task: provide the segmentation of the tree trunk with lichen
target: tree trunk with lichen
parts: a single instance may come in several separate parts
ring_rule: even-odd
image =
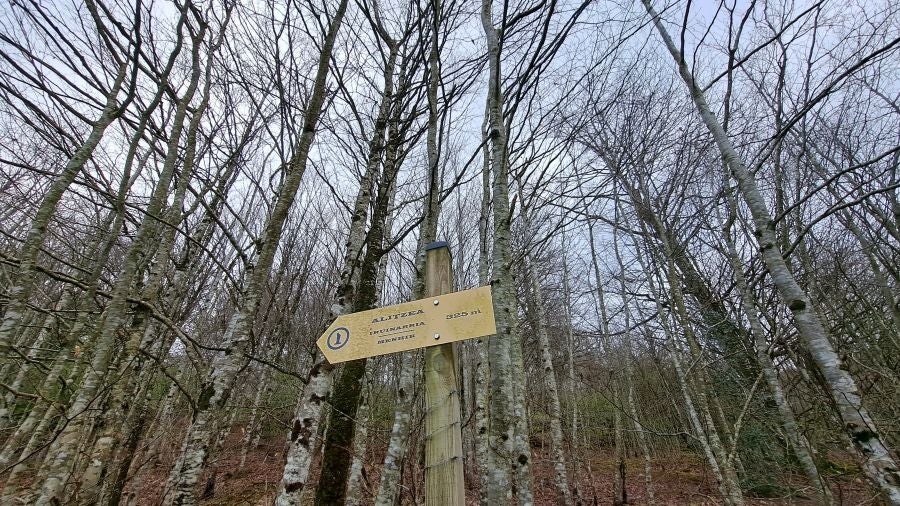
[[[27,305],[35,284],[37,261],[47,236],[48,229],[62,197],[89,160],[103,137],[106,130],[122,112],[118,99],[127,75],[129,61],[122,61],[111,87],[105,98],[104,106],[98,117],[91,126],[91,131],[81,144],[74,152],[61,172],[55,177],[41,200],[18,254],[19,262],[14,273],[9,274],[13,284],[7,288],[7,300],[2,320],[0,320],[0,351],[11,345],[20,329],[22,320],[28,312]]]
[[[285,175],[271,213],[256,244],[245,279],[238,309],[229,322],[221,346],[225,351],[217,353],[212,361],[209,372],[201,385],[192,421],[178,457],[167,482],[164,504],[186,505],[195,503],[195,488],[221,421],[221,410],[229,398],[238,374],[247,359],[244,355],[250,345],[250,333],[255,315],[267,282],[289,212],[302,179],[325,101],[329,61],[348,1],[342,0],[330,21],[321,51],[310,97],[308,101],[301,134],[293,150],[292,158],[284,168]]]
[[[663,25],[659,16],[648,0],[642,0],[666,46],[676,63],[680,75],[687,87],[698,113],[711,134],[728,168],[738,183],[738,191],[749,209],[755,229],[754,234],[760,249],[761,256],[782,301],[792,313],[795,325],[805,347],[825,381],[838,416],[867,477],[891,504],[900,504],[900,467],[867,409],[863,406],[862,395],[853,377],[847,372],[833,346],[820,316],[809,295],[799,284],[785,261],[775,233],[772,215],[753,175],[735,149],[724,129],[708,105],[703,91],[696,82],[681,53]]]
[[[341,279],[332,313],[334,319],[342,314],[369,308],[375,304],[379,296],[383,282],[379,280],[379,273],[384,272],[381,262],[388,220],[389,206],[392,201],[397,170],[396,154],[398,135],[389,127],[387,142],[384,133],[393,99],[394,67],[397,55],[396,45],[390,51],[384,73],[385,85],[373,136],[370,140],[366,174],[362,180],[353,211]],[[314,439],[319,431],[322,416],[323,401],[328,397],[333,408],[326,437],[331,439],[324,449],[322,469],[329,468],[320,478],[316,501],[344,501],[353,456],[348,451],[354,431],[352,418],[357,412],[361,378],[365,370],[365,361],[355,361],[345,365],[333,391],[341,394],[328,396],[332,388],[334,368],[322,358],[312,369],[309,380],[299,401],[288,443],[287,459],[276,505],[300,504],[317,445]],[[371,183],[384,163],[370,229],[367,234],[365,228],[371,195]],[[340,431],[349,431],[350,439]]]
[[[480,481],[479,494],[479,501],[482,506],[488,505],[486,480],[488,479],[490,462],[488,442],[489,420],[488,392],[490,371],[487,356],[487,345],[490,337],[475,339],[472,347],[474,359],[472,366],[474,436],[475,448],[475,468]],[[489,227],[491,214],[490,152],[486,142],[483,148],[482,183],[482,194],[478,225],[479,241],[479,252],[478,275],[479,285],[484,286],[490,283]],[[489,119],[486,113],[485,122]]]
[[[438,151],[439,118],[438,105],[438,88],[440,76],[440,65],[437,23],[441,15],[440,2],[435,2],[433,15],[435,20],[431,25],[434,29],[431,34],[428,61],[428,84],[426,92],[428,105],[428,123],[426,135],[426,146],[428,165],[428,190],[416,253],[416,276],[413,286],[412,299],[418,299],[424,297],[425,245],[436,240],[437,222],[440,212],[440,196],[441,190]],[[399,496],[402,463],[408,450],[408,439],[415,397],[413,393],[416,370],[420,363],[418,352],[403,352],[401,359],[401,369],[397,393],[394,421],[381,475],[378,493],[374,503],[379,506],[393,505]],[[392,124],[392,128],[396,128],[396,119]]]
[[[317,448],[316,439],[319,429],[323,408],[330,392],[334,366],[322,359],[312,367],[302,393],[299,399],[288,437],[285,465],[275,502],[277,506],[301,505],[303,492]]]
[[[370,423],[371,384],[371,378],[374,373],[373,368],[376,361],[368,361],[364,378],[363,392],[357,413],[356,429],[353,440],[352,458],[348,480],[346,499],[345,504],[349,506],[360,506],[366,503],[364,495],[364,474],[365,456],[368,440],[368,431]]]
[[[243,428],[241,453],[239,469],[245,468],[248,452],[255,446],[254,442],[257,438],[260,424],[259,417],[259,412],[267,394],[269,393],[271,384],[270,379],[272,369],[268,367],[264,367],[260,372],[259,382],[257,386],[251,410],[247,422]]]
[[[520,396],[516,395],[516,382],[523,379],[516,357],[521,355],[521,343],[516,321],[517,309],[515,286],[513,281],[509,199],[509,177],[507,135],[503,114],[503,99],[500,68],[500,41],[498,31],[493,25],[491,0],[482,0],[481,21],[487,42],[487,55],[489,71],[487,99],[488,134],[491,151],[493,236],[492,274],[493,299],[497,334],[488,340],[488,359],[490,363],[489,398],[489,467],[484,482],[486,501],[497,506],[511,504],[514,499],[513,486],[516,479],[516,500],[526,503],[530,502],[530,486],[528,475],[531,457],[529,447],[521,445],[523,438],[527,444],[527,434],[517,434],[517,414],[524,414]]]
[[[727,196],[729,207],[729,218],[722,231],[726,245],[727,254],[741,299],[741,304],[748,321],[758,362],[772,397],[780,414],[782,427],[789,444],[811,484],[816,488],[817,499],[821,505],[830,505],[834,503],[830,488],[819,472],[812,455],[812,447],[807,439],[800,431],[793,411],[787,399],[782,383],[770,354],[765,332],[757,310],[753,295],[747,282],[734,241],[731,235],[731,226],[736,216],[736,205],[732,194],[729,190]]]
[[[104,313],[105,317],[94,347],[90,365],[67,415],[70,421],[47,451],[51,458],[46,467],[37,504],[51,504],[66,496],[64,489],[72,471],[73,457],[90,427],[84,415],[97,401],[97,393],[102,387],[108,368],[114,361],[115,341],[119,328],[125,323],[128,306],[128,296],[132,293],[134,279],[149,256],[159,229],[158,219],[169,193],[169,187],[175,175],[175,165],[173,161],[164,165],[148,204],[146,212],[133,242],[126,255],[112,291],[110,300]],[[170,152],[176,150],[180,140],[189,104],[200,82],[200,41],[205,33],[205,29],[201,29],[192,48],[192,68],[191,79],[184,95],[180,97],[174,117],[167,148]]]
[[[623,427],[621,412],[620,382],[617,378],[618,374],[614,372],[614,376],[610,381],[611,399],[614,407],[613,420],[614,448],[613,493],[613,505],[627,504],[626,471]],[[606,295],[603,288],[603,283],[594,238],[593,226],[589,223],[588,230],[592,266],[596,284],[596,295],[601,329],[603,334],[603,339],[601,343],[601,349],[606,356],[611,356],[612,352],[611,334],[606,302]]]
[[[367,360],[362,359],[349,362],[344,365],[332,391],[330,402],[332,409],[324,442],[322,466],[316,491],[316,505],[344,504],[352,459],[352,441],[355,430],[355,417],[357,412]],[[379,183],[369,229],[366,235],[365,252],[360,267],[358,282],[353,295],[352,312],[358,312],[373,308],[378,300],[378,273],[381,259],[386,252],[384,248],[385,227],[390,210],[388,205],[392,199],[392,189],[400,167],[396,152],[403,142],[401,131],[392,129],[392,135],[388,140],[384,166]],[[401,109],[398,105],[396,109],[398,114]],[[399,96],[405,96],[402,90]]]
[[[690,425],[694,432],[717,483],[721,495],[726,504],[735,504],[732,491],[723,472],[718,456],[722,453],[721,444],[718,453],[714,448],[700,415],[691,390],[691,382],[682,363],[680,346],[675,337],[674,331],[671,327],[666,316],[666,310],[661,301],[662,294],[659,290],[651,272],[640,250],[635,249],[636,258],[647,278],[649,287],[653,295],[657,312],[660,316],[659,320],[671,349],[670,356],[676,375],[681,393],[684,400],[684,406]],[[710,431],[715,430],[714,426],[710,427]]]
[[[566,461],[564,453],[562,422],[562,411],[550,344],[550,340],[547,333],[547,320],[542,291],[534,265],[533,259],[525,257],[525,269],[529,288],[530,310],[533,316],[533,324],[540,349],[541,367],[544,385],[549,400],[550,444],[550,452],[553,464],[554,474],[554,483],[556,490],[556,503],[560,505],[567,505],[572,504],[572,498],[568,483]]]

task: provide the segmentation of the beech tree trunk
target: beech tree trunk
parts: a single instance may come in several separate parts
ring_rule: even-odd
[[[567,399],[571,416],[569,423],[570,458],[572,471],[572,489],[573,501],[577,504],[582,503],[579,479],[580,447],[578,440],[578,426],[579,416],[574,355],[575,351],[575,341],[573,327],[572,304],[570,274],[568,260],[568,255],[564,252],[562,261],[563,271],[563,301],[566,312],[566,320],[565,327],[566,331],[567,385]],[[565,237],[565,230],[563,230],[562,248],[566,251],[569,245]]]
[[[368,441],[368,429],[370,424],[371,378],[375,361],[368,361],[364,381],[360,404],[357,413],[356,429],[353,439],[352,457],[347,489],[347,498],[345,505],[360,506],[366,503],[364,495],[364,474],[365,454]]]
[[[350,451],[355,430],[355,417],[358,408],[366,359],[345,363],[331,393],[331,411],[323,448],[323,458],[316,493],[316,504],[324,506],[341,503],[346,500],[346,490],[352,458]],[[394,183],[400,168],[400,160],[397,155],[403,142],[403,131],[393,126],[390,130],[392,134],[385,145],[377,147],[379,152],[385,151],[383,169],[378,186],[378,191],[365,244],[365,253],[359,267],[358,283],[353,294],[352,303],[353,312],[368,310],[376,305],[378,298],[380,261],[386,252],[384,248],[385,229],[390,211],[388,207],[393,198]],[[395,125],[399,123],[402,108],[396,103],[395,116],[391,122]],[[398,90],[397,96],[401,101],[406,95],[407,90],[405,85]],[[386,86],[386,95],[391,98],[391,88]]]
[[[621,415],[620,381],[617,379],[618,375],[614,372],[610,382],[611,398],[614,411],[613,415],[614,449],[613,492],[613,505],[627,504],[626,471],[623,425]],[[599,312],[600,324],[603,335],[601,342],[601,349],[607,356],[611,356],[613,349],[611,341],[611,335],[603,285],[594,238],[593,225],[589,221],[588,230],[592,265],[596,282],[596,295]]]
[[[564,452],[564,440],[562,426],[562,411],[552,352],[547,331],[547,319],[543,293],[531,253],[526,249],[523,268],[529,296],[527,300],[540,351],[540,360],[544,384],[549,402],[550,442],[550,452],[553,463],[557,505],[572,505],[572,496],[568,485],[567,468]],[[519,200],[522,207],[521,213],[525,229],[530,235],[534,233],[525,203],[521,180],[517,186]]]
[[[256,446],[254,443],[258,437],[260,427],[259,416],[259,411],[270,389],[270,382],[271,368],[265,366],[260,373],[260,380],[257,386],[251,411],[247,422],[244,427],[240,462],[239,467],[241,469],[245,468],[247,456],[250,450]]]
[[[801,338],[815,365],[826,381],[838,415],[868,478],[884,495],[891,504],[900,504],[900,467],[883,440],[876,424],[863,405],[861,394],[855,381],[844,368],[830,341],[829,336],[809,296],[799,284],[785,261],[778,243],[771,214],[752,174],[735,149],[722,126],[711,110],[701,89],[695,81],[682,55],[664,27],[660,18],[648,0],[642,0],[667,48],[678,66],[678,70],[704,123],[709,130],[728,168],[738,182],[738,189],[750,212],[755,228],[754,234],[759,245],[762,259],[783,302],[790,310]]]
[[[59,174],[55,177],[39,205],[18,255],[20,260],[17,269],[10,277],[14,282],[8,289],[8,300],[0,327],[0,351],[12,344],[19,329],[21,321],[27,313],[27,303],[34,286],[36,273],[35,266],[47,235],[47,230],[63,195],[91,157],[109,125],[122,113],[122,107],[117,100],[126,79],[130,61],[125,60],[120,63],[113,83],[106,97],[104,107],[93,124],[90,132]]]
[[[792,409],[787,399],[775,365],[770,355],[766,335],[758,314],[754,300],[746,279],[731,233],[731,224],[736,217],[736,206],[733,201],[733,196],[728,192],[729,208],[729,220],[723,228],[723,234],[726,244],[728,257],[741,298],[741,303],[752,333],[756,355],[767,385],[781,417],[781,424],[790,445],[810,483],[817,489],[817,498],[820,503],[826,505],[833,505],[833,499],[829,486],[819,472],[812,455],[812,448],[809,442],[800,431]]]
[[[251,260],[252,269],[247,272],[239,309],[229,322],[222,345],[226,352],[217,353],[210,366],[210,370],[201,387],[196,409],[178,459],[172,469],[167,482],[164,504],[187,505],[195,503],[195,490],[202,468],[208,458],[212,440],[218,432],[220,411],[229,398],[237,376],[245,361],[244,353],[250,344],[250,331],[282,234],[284,225],[303,176],[325,99],[329,60],[347,5],[347,0],[342,0],[328,25],[303,123],[303,130],[293,150],[292,158],[284,168],[285,175],[272,211],[268,218]]]
[[[481,21],[487,42],[488,63],[489,71],[487,101],[488,119],[488,134],[491,150],[493,238],[492,265],[493,300],[497,334],[488,340],[488,358],[490,363],[489,426],[488,440],[489,452],[489,466],[484,482],[486,499],[489,503],[497,505],[511,504],[514,498],[513,479],[516,486],[515,498],[524,504],[531,503],[529,473],[531,455],[527,443],[527,435],[517,432],[517,415],[525,415],[521,397],[516,395],[516,383],[524,381],[517,357],[521,357],[521,344],[516,322],[516,296],[512,273],[512,256],[510,230],[509,183],[507,133],[503,115],[503,99],[500,66],[500,39],[493,22],[491,0],[482,0]]]
[[[52,459],[47,465],[40,494],[37,500],[37,504],[49,504],[60,501],[64,494],[63,490],[71,471],[72,459],[78,446],[85,440],[84,435],[89,428],[83,415],[96,400],[95,395],[102,386],[107,370],[114,359],[114,347],[117,330],[125,322],[128,305],[127,298],[131,292],[134,278],[139,268],[148,256],[159,227],[157,219],[164,205],[175,170],[175,162],[165,164],[155,187],[137,235],[127,254],[117,278],[93,352],[91,363],[67,415],[70,421],[48,452]],[[176,150],[179,143],[188,106],[199,84],[201,73],[199,57],[200,41],[205,35],[205,28],[201,28],[194,40],[192,51],[192,70],[190,84],[179,101],[174,117],[168,147],[169,152]]]
[[[423,219],[417,244],[416,261],[416,277],[413,283],[412,299],[419,299],[425,296],[425,245],[435,241],[441,206],[440,196],[441,192],[439,149],[438,139],[440,115],[438,109],[438,95],[440,75],[439,24],[442,18],[441,1],[434,1],[432,5],[432,19],[429,24],[428,79],[427,85],[428,121],[426,136],[426,144],[428,167],[428,192],[423,213]],[[420,365],[419,352],[404,352],[401,358],[401,369],[397,392],[395,414],[389,442],[382,469],[379,488],[375,501],[376,506],[392,506],[399,499],[402,464],[408,450],[408,440],[416,397],[413,393],[416,370]]]
[[[631,337],[632,330],[631,313],[628,309],[629,303],[629,296],[626,284],[626,268],[620,251],[618,230],[614,229],[613,234],[613,249],[620,271],[619,279],[620,291],[620,296],[625,307],[624,316],[623,343],[625,355],[624,376],[625,387],[627,391],[625,400],[628,408],[628,413],[637,436],[644,460],[644,480],[646,496],[645,503],[651,506],[655,504],[655,496],[653,484],[652,457],[648,443],[645,429],[640,421],[634,397],[634,381],[632,367],[632,363],[634,359]]]
[[[544,384],[549,399],[550,433],[550,451],[553,463],[557,505],[567,505],[572,504],[572,498],[568,483],[566,462],[564,451],[562,424],[562,412],[559,392],[549,339],[546,328],[547,324],[542,292],[532,260],[526,257],[525,262],[526,274],[531,293],[531,309],[534,316],[534,323],[540,349],[541,363]]]
[[[489,338],[477,338],[471,345],[473,360],[472,367],[472,415],[474,423],[473,432],[475,460],[475,472],[479,479],[479,503],[483,506],[489,504],[487,494],[487,482],[490,462],[488,441],[489,421],[488,395],[490,371],[487,356],[487,342]],[[478,264],[478,280],[480,287],[490,283],[490,253],[488,236],[491,212],[491,196],[490,151],[485,137],[482,160],[482,190],[478,224],[479,249]],[[486,124],[488,120],[487,110],[484,119]]]

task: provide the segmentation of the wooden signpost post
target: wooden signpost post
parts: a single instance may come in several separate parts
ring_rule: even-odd
[[[441,241],[426,245],[425,282],[426,299],[340,316],[325,332],[316,343],[329,362],[336,363],[425,347],[425,401],[426,407],[425,430],[425,504],[431,506],[463,506],[465,502],[459,392],[454,342],[462,340],[493,335],[496,331],[490,286],[452,293],[451,253],[446,242]]]

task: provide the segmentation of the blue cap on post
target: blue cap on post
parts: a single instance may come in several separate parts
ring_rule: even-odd
[[[428,251],[435,250],[443,248],[447,249],[450,256],[452,259],[452,251],[449,247],[449,243],[446,241],[437,241],[426,244],[424,247],[424,251],[427,253]]]
[[[427,251],[440,248],[445,247],[449,249],[449,243],[446,241],[434,241],[436,242],[432,242],[425,245],[424,250]]]

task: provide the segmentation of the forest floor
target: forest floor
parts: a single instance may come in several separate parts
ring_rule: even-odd
[[[207,486],[201,504],[208,506],[271,505],[283,467],[283,440],[279,438],[264,442],[248,453],[245,465],[240,467],[241,442],[240,434],[232,434],[226,442],[217,464],[213,490],[209,490],[211,471],[206,474],[204,481]],[[657,504],[676,505],[720,505],[713,476],[709,472],[701,457],[686,453],[676,453],[656,458],[652,467],[654,492]],[[611,449],[591,452],[590,470],[592,478],[588,480],[585,462],[580,480],[580,494],[583,504],[611,504],[614,461]],[[140,484],[140,490],[127,490],[126,497],[131,495],[133,505],[154,505],[159,503],[169,463],[163,463],[151,469],[145,469]],[[830,478],[837,503],[847,505],[874,504],[862,479],[857,476]],[[554,505],[553,468],[544,454],[536,453],[533,470],[536,505]],[[646,504],[643,459],[630,457],[626,462],[628,499],[630,504]],[[747,497],[746,503],[753,506],[774,505],[812,505],[816,503],[801,493],[790,496],[770,498]],[[367,453],[366,480],[370,490],[378,488],[378,464],[386,449],[381,448]],[[477,492],[469,490],[466,504],[477,505]],[[787,481],[796,482],[795,490],[803,491],[803,478],[797,477]]]

